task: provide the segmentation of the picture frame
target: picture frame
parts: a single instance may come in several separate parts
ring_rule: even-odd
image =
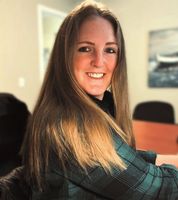
[[[178,26],[177,28],[173,28],[158,30],[150,31],[149,34],[149,47],[148,66],[148,86],[152,88],[174,88],[178,87]]]

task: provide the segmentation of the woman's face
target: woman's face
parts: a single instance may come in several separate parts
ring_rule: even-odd
[[[110,22],[105,19],[101,17],[93,17],[83,22],[80,28],[79,32],[79,36],[76,47],[74,51],[73,63],[74,73],[76,79],[82,89],[87,93],[96,97],[101,100],[103,97],[104,93],[109,86],[110,85],[113,72],[116,66],[118,56],[118,46],[114,32],[113,28]]]

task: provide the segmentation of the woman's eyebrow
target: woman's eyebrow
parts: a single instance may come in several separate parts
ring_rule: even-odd
[[[107,42],[106,45],[114,45],[118,46],[118,43],[114,42]]]
[[[78,44],[84,44],[93,45],[94,47],[95,43],[88,41],[82,41],[77,43]],[[106,42],[105,46],[106,45],[114,45],[118,46],[118,43],[114,42]]]
[[[78,44],[83,44],[96,45],[92,42],[88,41],[80,41],[82,42],[78,42]]]

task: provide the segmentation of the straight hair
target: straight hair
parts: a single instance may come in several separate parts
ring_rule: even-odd
[[[125,164],[117,153],[114,147],[114,142],[111,135],[111,129],[117,134],[128,144],[134,147],[134,141],[130,116],[129,111],[127,77],[125,49],[124,39],[119,22],[112,12],[102,5],[93,1],[85,1],[75,8],[64,20],[58,32],[53,48],[41,90],[30,121],[28,127],[27,136],[25,139],[23,149],[24,161],[29,181],[32,181],[40,187],[42,182],[41,174],[47,171],[49,164],[50,152],[54,153],[60,166],[64,168],[71,159],[77,163],[83,170],[87,170],[87,167],[100,166],[107,172],[112,172],[112,167],[119,167],[121,170],[126,168]],[[101,17],[109,21],[113,28],[119,47],[117,65],[114,72],[111,83],[111,92],[113,95],[115,111],[115,118],[113,118],[100,109],[82,89],[77,82],[73,72],[73,56],[81,24],[89,18],[94,16]]]

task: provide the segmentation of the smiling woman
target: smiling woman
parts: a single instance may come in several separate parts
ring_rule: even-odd
[[[155,166],[156,154],[152,152],[136,151],[129,110],[127,78],[127,71],[124,40],[121,27],[119,21],[110,10],[100,4],[90,0],[91,1],[85,1],[68,14],[58,31],[39,98],[37,102],[29,124],[22,151],[24,162],[23,181],[25,180],[31,191],[28,196],[33,200],[58,199],[69,200],[85,200],[92,199],[101,200],[128,199],[136,200],[140,199],[145,200],[161,199],[168,200],[175,200],[178,196],[178,171],[173,165],[167,165]],[[109,86],[110,91],[106,91]]]
[[[103,17],[92,16],[82,23],[79,33],[77,44],[75,48],[73,60],[73,65],[75,77],[78,83],[83,90],[87,93],[94,96],[99,99],[102,100],[104,93],[110,85],[112,76],[117,63],[118,47],[116,40],[116,37],[113,30],[112,26],[109,21],[102,18]]]

